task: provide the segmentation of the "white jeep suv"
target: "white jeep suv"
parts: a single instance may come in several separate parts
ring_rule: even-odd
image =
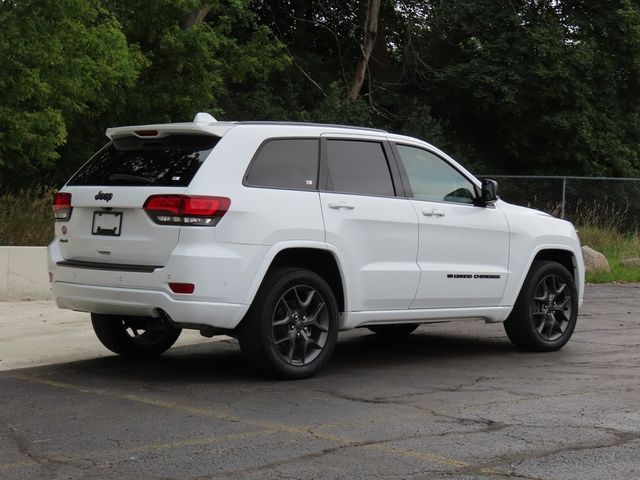
[[[90,312],[95,333],[107,348],[121,355],[140,356],[161,354],[175,342],[182,328],[198,329],[205,336],[226,334],[238,337],[242,351],[255,369],[287,379],[313,375],[329,360],[340,331],[364,326],[381,335],[408,335],[418,324],[455,319],[481,319],[487,322],[503,322],[510,340],[520,348],[538,351],[558,350],[570,339],[584,292],[584,267],[576,231],[569,222],[498,200],[495,181],[480,181],[443,152],[420,140],[373,129],[331,125],[267,122],[218,122],[207,114],[198,114],[193,122],[112,128],[105,131],[111,141],[80,168],[54,198],[55,238],[48,248],[52,291],[60,308]]]

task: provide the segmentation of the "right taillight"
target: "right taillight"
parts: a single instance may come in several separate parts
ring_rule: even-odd
[[[156,223],[166,225],[215,226],[228,210],[231,202],[229,198],[225,197],[203,196],[175,195],[152,195],[146,200],[143,208],[152,220]]]
[[[59,192],[55,194],[53,202],[53,208],[54,216],[56,221],[68,221],[70,218],[72,212],[71,201],[72,196],[71,193]]]

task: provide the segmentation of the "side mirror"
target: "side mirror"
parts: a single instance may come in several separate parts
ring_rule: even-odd
[[[479,201],[482,206],[493,205],[498,199],[498,184],[495,180],[487,179],[483,179]]]

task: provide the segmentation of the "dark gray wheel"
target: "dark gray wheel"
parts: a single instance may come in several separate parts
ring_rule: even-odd
[[[406,336],[410,334],[418,328],[419,324],[398,324],[396,325],[382,325],[368,326],[367,328],[373,332],[387,338],[401,338]]]
[[[534,263],[524,283],[513,310],[504,325],[507,334],[514,345],[526,350],[537,351],[549,351],[558,350],[568,342],[576,325],[578,309],[578,294],[572,275],[565,267],[558,263],[550,261],[543,261]]]
[[[314,374],[327,362],[333,351],[337,339],[338,325],[338,312],[336,300],[332,290],[323,278],[311,271],[300,269],[287,268],[275,270],[264,281],[240,330],[240,346],[250,364],[259,371],[282,378],[294,379],[307,377]]]
[[[143,357],[159,355],[171,347],[179,337],[181,330],[168,323],[162,321],[158,318],[95,314],[91,313],[91,319],[94,330],[98,338],[104,346],[113,352],[125,356]]]

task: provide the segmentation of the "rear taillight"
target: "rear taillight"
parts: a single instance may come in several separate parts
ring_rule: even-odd
[[[53,202],[53,206],[54,216],[56,221],[69,221],[72,211],[71,202],[72,195],[70,194],[72,193],[60,192],[55,195]]]
[[[152,195],[146,201],[143,208],[154,222],[163,225],[215,226],[228,210],[231,202],[229,198],[225,197],[201,196],[173,195]]]

